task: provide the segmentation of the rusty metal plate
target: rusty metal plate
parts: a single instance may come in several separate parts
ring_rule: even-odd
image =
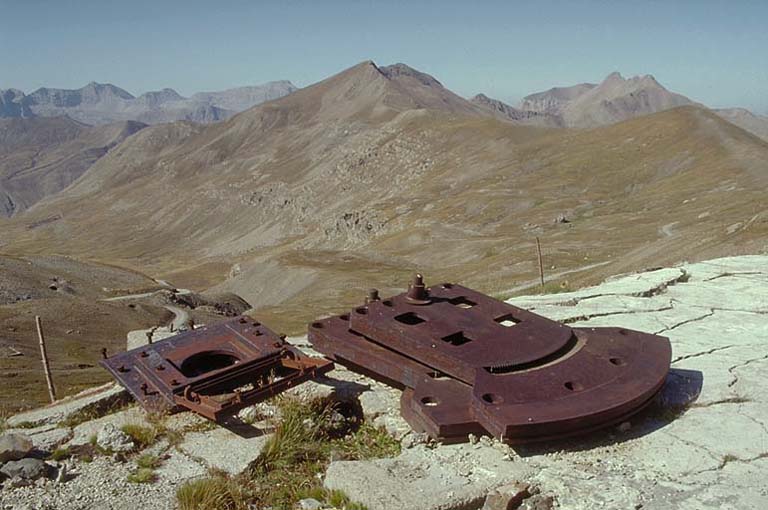
[[[156,411],[186,408],[216,421],[244,407],[263,400],[333,369],[333,364],[329,361],[308,357],[262,324],[247,317],[238,317],[231,320],[185,332],[158,342],[140,347],[105,359],[101,363],[134,397],[146,409]]]
[[[308,336],[316,349],[344,365],[404,388],[400,411],[414,428],[428,432],[432,437],[450,441],[465,440],[468,433],[486,432],[510,443],[522,443],[576,434],[621,421],[646,406],[664,383],[671,360],[671,346],[666,338],[618,328],[571,328],[458,285],[445,284],[419,290],[417,281],[408,293],[381,301],[375,299],[347,314],[311,323]]]

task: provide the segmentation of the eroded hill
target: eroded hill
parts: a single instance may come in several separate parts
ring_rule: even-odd
[[[0,248],[13,253],[43,253],[54,250],[71,255],[93,257],[171,278],[178,286],[236,291],[281,329],[300,331],[310,318],[357,303],[367,287],[402,288],[411,270],[421,269],[430,280],[457,280],[491,293],[506,294],[536,282],[535,236],[542,240],[548,280],[573,287],[611,274],[683,260],[766,250],[768,210],[763,191],[768,183],[768,144],[704,109],[690,105],[591,130],[565,130],[519,126],[498,119],[445,89],[437,80],[402,65],[383,69],[367,61],[324,81],[211,126],[178,123],[147,128],[97,162],[77,183],[3,226],[11,242]]]

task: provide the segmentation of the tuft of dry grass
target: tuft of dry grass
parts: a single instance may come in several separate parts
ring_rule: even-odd
[[[137,424],[125,424],[120,429],[132,439],[139,449],[145,448],[155,443],[162,433],[157,427],[153,426],[148,427]]]
[[[216,475],[186,482],[177,489],[176,498],[180,510],[248,510],[252,496],[245,485],[234,479],[221,475]]]

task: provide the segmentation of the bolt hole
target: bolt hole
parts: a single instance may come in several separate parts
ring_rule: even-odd
[[[366,315],[368,311],[367,308],[363,307],[362,307],[355,309],[356,313],[357,313],[361,315]]]
[[[439,404],[439,400],[434,397],[429,396],[421,398],[421,403],[428,407],[433,407],[438,405]]]
[[[348,314],[344,314],[338,317],[344,321],[348,321],[349,319],[350,318]]]
[[[623,359],[614,357],[609,359],[610,363],[617,366],[621,366],[625,365],[625,363]]]
[[[314,322],[313,324],[312,322],[312,327],[317,329],[321,329],[323,328],[323,324],[319,322]]]
[[[392,307],[393,305],[392,301],[390,300],[386,300],[382,301],[382,304],[388,307]]]
[[[576,382],[569,381],[565,383],[564,382],[564,387],[570,391],[579,391],[583,389],[582,385]]]
[[[449,283],[444,283],[443,285],[442,283],[442,288],[447,289],[451,289],[453,286],[453,284]]]
[[[498,404],[502,402],[503,402],[503,398],[499,395],[491,393],[487,393],[481,396],[482,400],[490,404]]]
[[[619,332],[620,335],[625,336],[629,334],[629,332],[625,329],[620,329]]]

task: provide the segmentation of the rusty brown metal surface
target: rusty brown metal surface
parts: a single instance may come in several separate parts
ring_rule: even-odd
[[[367,299],[366,304],[346,314],[310,323],[309,338],[315,348],[341,364],[404,389],[401,400],[401,412],[413,427],[444,441],[465,441],[468,433],[487,433],[511,443],[524,443],[582,433],[623,420],[645,407],[662,387],[670,366],[671,348],[667,338],[619,328],[571,328],[459,285],[443,284],[426,289],[419,275],[407,293],[386,299]]]
[[[159,411],[185,408],[196,412],[212,420],[218,421],[244,407],[263,400],[333,369],[333,364],[326,360],[308,357],[262,324],[247,317],[238,317],[231,320],[185,332],[175,336],[122,353],[101,361],[102,365],[148,410]]]

